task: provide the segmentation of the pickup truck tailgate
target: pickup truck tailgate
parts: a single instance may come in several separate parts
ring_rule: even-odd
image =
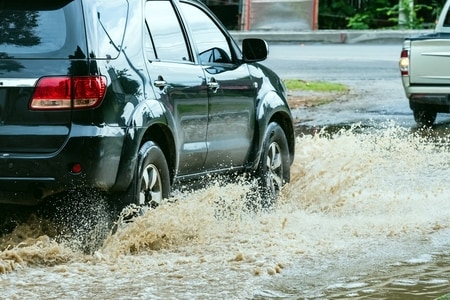
[[[418,39],[411,41],[410,64],[410,68],[409,72],[410,78],[410,84],[421,84],[450,85],[450,39]]]

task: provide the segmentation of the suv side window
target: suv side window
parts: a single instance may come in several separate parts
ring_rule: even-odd
[[[145,13],[146,21],[148,25],[155,50],[154,50],[157,58],[162,60],[177,61],[190,61],[189,53],[184,35],[179,22],[178,18],[170,1],[146,1]]]
[[[148,27],[148,26],[147,22],[144,31],[144,51],[148,60],[155,60],[156,58],[155,50],[154,47],[153,42],[150,35]]]
[[[129,5],[127,1],[121,0],[109,0],[107,1],[99,1],[96,3],[97,7],[97,15],[95,16],[98,22],[97,26],[96,26],[99,49],[97,54],[98,58],[116,58],[120,53],[121,48],[123,44],[123,40],[128,16]],[[91,43],[91,45],[95,44],[97,43]]]
[[[182,9],[186,20],[191,30],[194,42],[196,45],[199,52],[200,63],[204,64],[207,63],[232,63],[232,53],[227,39],[220,29],[208,15],[196,6],[185,3],[181,3]]]

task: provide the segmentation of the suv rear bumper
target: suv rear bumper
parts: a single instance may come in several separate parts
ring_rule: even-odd
[[[74,125],[71,131],[71,135],[60,151],[52,154],[18,154],[0,153],[0,203],[27,204],[36,204],[46,197],[64,190],[79,187],[88,186],[107,191],[113,187],[116,181],[121,156],[124,137],[124,129],[117,127],[110,127],[78,126]]]

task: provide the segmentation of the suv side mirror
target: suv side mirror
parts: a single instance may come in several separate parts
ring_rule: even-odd
[[[268,45],[266,41],[262,39],[256,38],[247,38],[242,41],[242,44],[243,58],[245,62],[253,62],[262,61],[266,59],[268,54]]]

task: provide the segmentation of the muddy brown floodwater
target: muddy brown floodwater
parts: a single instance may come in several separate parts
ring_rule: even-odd
[[[119,227],[116,233],[107,237],[97,250],[90,254],[78,250],[79,238],[76,234],[60,238],[54,236],[55,226],[38,217],[17,226],[12,234],[2,237],[0,257],[0,287],[2,299],[335,299],[433,299],[449,291],[450,200],[448,195],[450,172],[449,140],[444,136],[431,137],[429,132],[416,130],[387,119],[377,127],[368,129],[356,124],[330,133],[318,126],[314,132],[299,133],[296,143],[296,154],[290,182],[284,189],[281,197],[272,211],[248,211],[244,196],[252,187],[247,181],[228,184],[213,180],[207,188],[194,191],[176,193],[171,201]]]

